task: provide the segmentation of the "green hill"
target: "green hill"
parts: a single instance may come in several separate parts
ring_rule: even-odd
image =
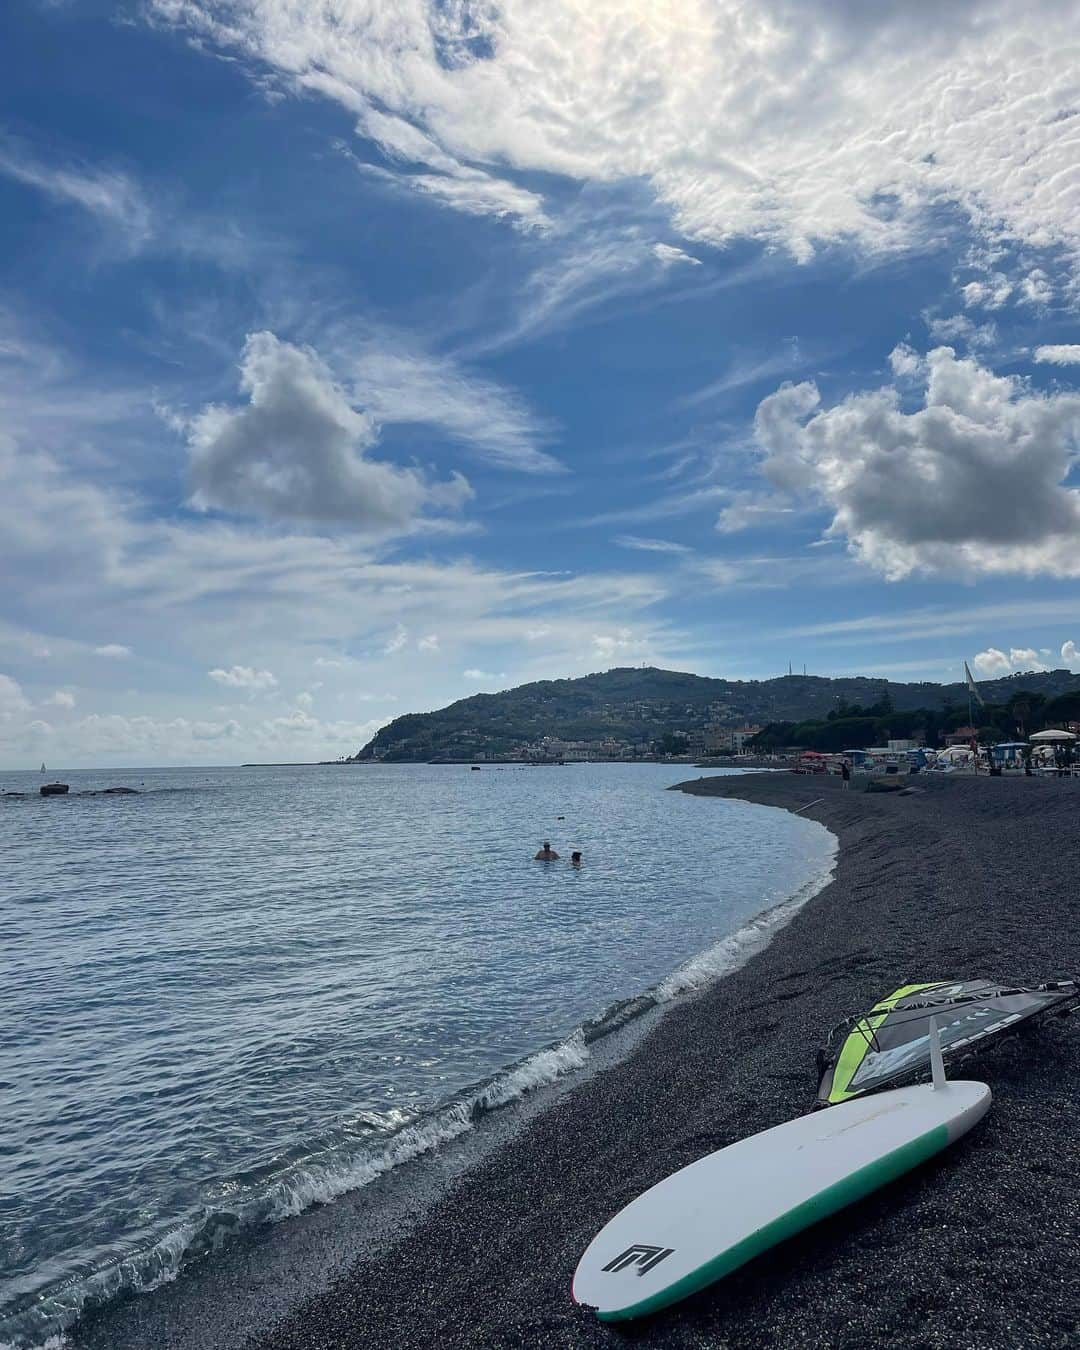
[[[474,695],[434,712],[402,715],[383,728],[351,759],[405,761],[522,755],[546,737],[566,742],[614,742],[643,751],[666,735],[693,733],[716,727],[789,722],[800,723],[824,718],[847,705],[869,706],[879,703],[886,694],[897,712],[919,709],[967,709],[968,692],[964,684],[904,683],[865,677],[837,678],[791,675],[763,681],[732,681],[652,668],[620,668],[575,679],[541,681],[498,693]],[[1021,689],[1051,699],[1080,689],[1080,675],[1063,670],[1029,673],[981,683],[979,687],[987,703],[1004,704]]]

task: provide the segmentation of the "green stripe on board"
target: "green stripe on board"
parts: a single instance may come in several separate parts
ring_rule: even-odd
[[[950,1141],[948,1126],[940,1125],[831,1186],[771,1222],[672,1285],[628,1308],[613,1312],[597,1311],[598,1320],[609,1322],[628,1320],[658,1311],[706,1287],[772,1247],[860,1199],[910,1170],[943,1149]]]

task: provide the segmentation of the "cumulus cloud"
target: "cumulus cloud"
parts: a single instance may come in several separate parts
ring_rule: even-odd
[[[1077,456],[1080,437],[1080,394],[1039,395],[1014,378],[996,376],[973,360],[959,360],[952,348],[940,347],[927,354],[923,407],[910,413],[902,410],[898,392],[893,386],[851,396],[826,409],[814,383],[787,384],[759,404],[754,426],[766,476],[785,494],[816,500],[833,514],[828,534],[845,538],[856,557],[891,580],[916,572],[974,574],[982,572],[1080,576],[1080,492],[1065,483]]]
[[[252,693],[268,691],[277,687],[278,681],[272,672],[239,665],[235,665],[227,669],[215,668],[208,671],[209,678],[226,687],[246,691]]]
[[[993,647],[989,648],[976,654],[972,663],[975,670],[980,674],[988,678],[997,678],[1014,673],[1034,671],[1045,671],[1050,668],[1041,658],[1041,653],[1032,648],[1011,647],[1008,652]]]
[[[849,241],[870,252],[921,244],[935,232],[928,208],[955,203],[990,240],[1006,234],[1039,249],[1080,243],[1074,179],[1074,13],[1054,0],[1034,0],[1022,9],[1004,0],[961,0],[944,7],[921,0],[902,6],[782,0],[677,0],[666,7],[624,0],[506,0],[498,5],[404,3],[387,8],[373,0],[334,0],[314,8],[281,0],[150,0],[155,17],[193,29],[202,41],[237,50],[292,90],[335,99],[405,175],[425,165],[445,198],[479,210],[478,193],[505,194],[469,173],[509,179],[529,170],[564,175],[583,182],[646,182],[685,235],[719,243],[738,235],[761,239],[807,259],[820,242]]]
[[[132,656],[131,648],[125,645],[116,643],[108,643],[103,645],[97,646],[94,650],[96,655],[112,659],[122,659]]]
[[[428,511],[456,510],[472,493],[460,474],[442,483],[429,482],[418,470],[400,468],[364,457],[378,436],[371,414],[355,410],[315,352],[281,341],[268,331],[249,335],[242,354],[240,383],[249,403],[237,409],[211,405],[193,419],[188,430],[193,505],[245,514],[350,525],[359,529],[383,530],[407,527]]]
[[[75,707],[76,701],[75,696],[67,691],[59,690],[43,701],[46,706],[53,706],[67,709],[71,709]]]
[[[470,668],[463,671],[463,678],[473,681],[477,681],[483,683],[490,683],[505,680],[506,676],[505,672],[494,673],[485,671],[477,668]]]
[[[1080,668],[1080,649],[1073,640],[1066,640],[1061,647],[1061,658],[1065,665],[1071,669]]]
[[[1014,648],[1010,648],[1010,658],[1016,670],[1035,671],[1045,671],[1050,668],[1041,658],[1041,653],[1032,648]]]
[[[1054,292],[1054,286],[1044,269],[1035,268],[1019,281],[1017,303],[1041,307],[1048,305],[1053,298]]]
[[[1012,664],[1007,654],[999,649],[991,647],[976,654],[972,663],[976,672],[988,678],[995,678],[1006,675],[1012,672]]]
[[[973,281],[962,287],[965,306],[983,308],[993,310],[1000,309],[1006,302],[1013,291],[1013,285],[1005,274],[998,272],[981,281]]]
[[[1080,364],[1080,344],[1052,344],[1037,347],[1034,354],[1034,360],[1038,363],[1046,363],[1058,365],[1067,365]]]
[[[908,345],[900,342],[890,353],[889,360],[890,367],[894,375],[903,378],[920,376],[923,372],[925,367],[923,357]]]
[[[593,633],[592,638],[592,649],[594,657],[606,662],[619,661],[640,660],[651,656],[653,649],[650,641],[646,636],[636,633],[630,627],[622,627],[610,633]]]
[[[417,643],[417,647],[419,651],[437,651],[439,648],[439,636],[435,633],[431,633],[419,639]]]

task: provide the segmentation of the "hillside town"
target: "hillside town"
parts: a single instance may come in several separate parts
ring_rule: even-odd
[[[511,750],[486,748],[484,741],[496,739],[479,732],[462,732],[458,738],[460,753],[439,758],[444,762],[463,757],[478,762],[576,763],[581,762],[626,762],[672,760],[688,760],[742,754],[751,740],[763,729],[760,725],[746,724],[739,727],[675,728],[654,739],[623,739],[615,736],[592,739],[567,739],[556,736],[545,736]]]

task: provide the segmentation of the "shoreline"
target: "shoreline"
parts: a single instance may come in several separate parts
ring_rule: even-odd
[[[666,1005],[625,1056],[569,1081],[545,1101],[513,1110],[494,1146],[466,1170],[455,1170],[428,1205],[416,1204],[406,1236],[386,1235],[373,1259],[355,1265],[338,1251],[337,1276],[313,1299],[297,1287],[271,1331],[243,1337],[234,1314],[204,1306],[209,1344],[265,1349],[384,1346],[611,1346],[623,1337],[654,1346],[977,1346],[1066,1346],[1080,1312],[1080,1279],[1071,1268],[1069,1235],[1080,1235],[1074,1175],[1080,1142],[1075,1116],[1077,1028],[1038,1030],[1038,1052],[1031,1062],[1008,1040],[979,1061],[999,1103],[984,1127],[934,1163],[767,1255],[712,1289],[618,1336],[569,1301],[569,1280],[582,1249],[608,1217],[647,1186],[714,1148],[802,1112],[814,1100],[813,1052],[834,1023],[903,981],[983,974],[1032,980],[1077,972],[1080,946],[1071,932],[1078,858],[1073,834],[1080,797],[1071,781],[944,780],[903,798],[841,791],[839,783],[762,773],[681,784],[686,792],[799,810],[832,830],[841,840],[836,874],[756,956],[693,998]],[[168,1291],[89,1320],[76,1345],[188,1346],[185,1338],[138,1339],[153,1301]],[[237,1292],[249,1299],[259,1261],[237,1267]],[[1016,858],[1052,858],[1036,887]],[[319,1241],[318,1218],[306,1230]]]

